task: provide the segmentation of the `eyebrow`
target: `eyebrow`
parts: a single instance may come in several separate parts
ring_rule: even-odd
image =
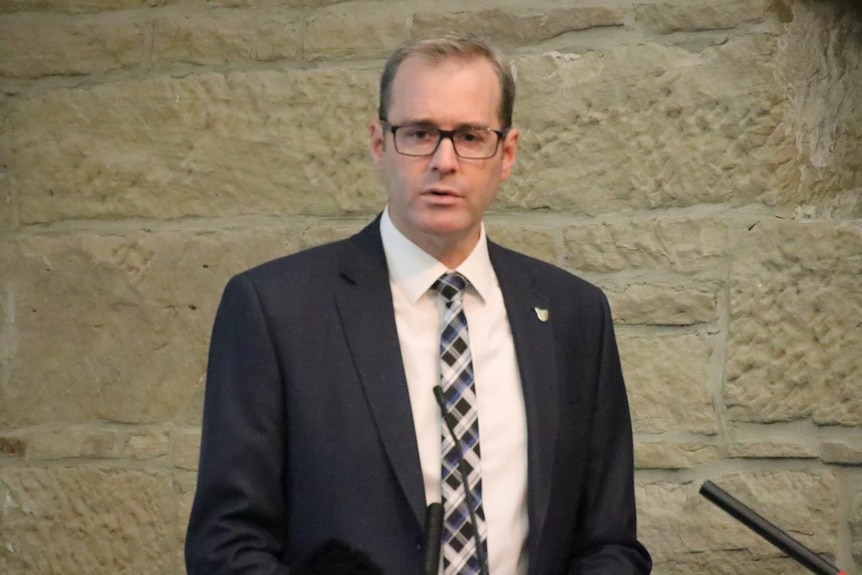
[[[432,127],[439,130],[443,129],[434,122],[427,119],[408,120],[402,121],[401,125],[421,126]],[[493,129],[488,126],[480,123],[459,123],[451,131],[456,131],[468,129]]]

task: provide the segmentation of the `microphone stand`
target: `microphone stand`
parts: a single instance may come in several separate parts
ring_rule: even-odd
[[[429,504],[426,510],[426,551],[424,569],[423,571],[424,575],[438,575],[439,563],[441,547],[441,540],[444,511],[442,503],[438,502]]]
[[[481,575],[488,575],[488,569],[485,555],[478,529],[478,524],[475,513],[472,490],[470,488],[465,467],[462,445],[460,439],[456,436],[454,428],[450,420],[446,417],[447,411],[445,398],[441,386],[437,385],[433,390],[437,402],[440,407],[442,418],[446,425],[455,445],[456,445],[458,454],[458,464],[459,472],[465,492],[465,498],[473,531],[476,547],[476,554],[480,564],[480,571]]]
[[[771,543],[793,559],[817,575],[847,575],[780,529],[710,481],[705,481],[700,490],[700,494],[718,506]]]

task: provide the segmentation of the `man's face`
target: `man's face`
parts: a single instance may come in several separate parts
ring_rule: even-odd
[[[395,148],[392,134],[377,119],[371,126],[371,147],[376,167],[380,170],[388,193],[390,218],[401,233],[435,257],[454,267],[468,255],[478,239],[483,215],[496,196],[500,185],[509,175],[516,156],[518,133],[514,128],[501,144],[492,158],[480,160],[462,158],[456,155],[451,139],[443,139],[433,156],[411,157],[399,154]],[[502,95],[500,82],[491,63],[482,58],[431,63],[420,57],[408,57],[400,66],[393,81],[391,103],[387,119],[390,125],[418,124],[429,125],[445,130],[453,130],[469,126],[503,129],[498,114]]]

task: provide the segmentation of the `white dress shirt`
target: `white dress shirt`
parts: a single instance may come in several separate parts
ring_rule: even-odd
[[[434,281],[447,271],[459,271],[469,281],[464,300],[464,310],[467,320],[477,397],[482,468],[482,503],[486,519],[489,571],[491,575],[525,575],[527,570],[527,430],[523,395],[512,335],[500,287],[489,257],[484,225],[479,241],[470,255],[456,270],[451,270],[417,246],[397,230],[391,220],[387,208],[382,216],[380,230],[388,267],[398,335],[407,382],[425,488],[426,502],[441,501],[441,416],[432,390],[440,378],[439,339],[444,304],[435,291],[429,291]]]

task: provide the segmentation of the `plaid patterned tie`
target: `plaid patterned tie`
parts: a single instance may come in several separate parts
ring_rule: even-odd
[[[481,469],[477,404],[466,317],[463,310],[463,297],[467,282],[458,272],[443,274],[431,287],[441,294],[445,303],[440,346],[441,386],[446,404],[446,416],[459,439],[455,440],[448,431],[449,427],[444,424],[442,436],[442,481],[441,486],[444,509],[442,544],[444,575],[474,575],[482,572],[476,548],[476,538],[472,529],[478,528],[483,548],[482,557],[487,557],[487,548],[485,518],[482,506]],[[463,457],[472,497],[468,498],[459,469],[459,461]],[[477,525],[472,523],[468,506],[471,500],[473,504],[473,511]]]

